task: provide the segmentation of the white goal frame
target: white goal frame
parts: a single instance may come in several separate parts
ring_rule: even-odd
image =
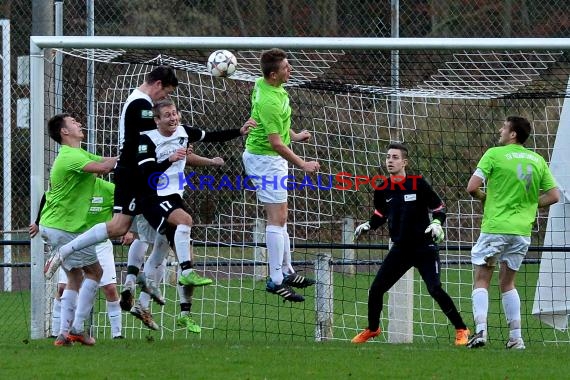
[[[44,147],[44,58],[50,48],[75,48],[94,49],[98,48],[167,49],[265,49],[271,48],[324,50],[329,49],[356,50],[421,50],[426,49],[449,50],[453,49],[478,50],[513,50],[534,51],[561,50],[570,51],[570,38],[510,38],[506,39],[432,38],[321,38],[225,37],[136,37],[104,36],[30,36],[30,89],[31,147]],[[31,240],[31,339],[45,338],[46,322],[44,276],[43,271],[44,255],[42,239],[38,236]],[[36,149],[31,149],[31,221],[37,214],[45,179],[44,152]]]

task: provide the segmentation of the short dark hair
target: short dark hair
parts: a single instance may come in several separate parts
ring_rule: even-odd
[[[387,150],[394,149],[400,150],[402,154],[402,158],[405,159],[409,158],[408,157],[408,151],[407,147],[403,144],[398,142],[393,142],[389,144]]]
[[[530,122],[525,118],[517,116],[510,116],[505,119],[510,125],[511,131],[514,131],[516,134],[517,143],[524,144],[530,135],[532,128]]]
[[[145,82],[149,84],[153,84],[158,81],[161,81],[163,88],[171,86],[176,88],[178,85],[178,80],[175,74],[174,69],[170,66],[158,66],[148,73],[145,78]]]
[[[61,130],[65,125],[65,119],[72,116],[68,113],[61,113],[54,116],[48,120],[48,133],[51,138],[58,143],[61,144],[62,139],[61,136]]]
[[[159,118],[160,116],[160,112],[162,108],[174,105],[176,104],[169,98],[165,98],[155,103],[154,104],[152,108],[153,114],[154,117]]]
[[[264,77],[270,77],[271,72],[275,72],[279,70],[279,64],[285,59],[287,59],[287,54],[284,50],[277,48],[272,49],[268,50],[262,52],[260,60],[261,65],[261,69]]]

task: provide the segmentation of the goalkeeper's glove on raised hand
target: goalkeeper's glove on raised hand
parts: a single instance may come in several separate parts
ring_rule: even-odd
[[[371,229],[369,221],[364,223],[359,225],[355,230],[354,234],[353,241],[356,241],[363,232],[367,232]]]
[[[425,233],[431,233],[433,239],[435,243],[441,243],[444,239],[445,235],[439,219],[434,219],[433,220],[430,225],[429,225],[425,231]]]

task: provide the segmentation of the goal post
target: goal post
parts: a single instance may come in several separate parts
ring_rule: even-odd
[[[202,327],[202,339],[348,340],[367,325],[367,291],[385,255],[388,237],[384,226],[355,244],[347,241],[346,220],[357,225],[373,214],[371,178],[385,174],[383,167],[386,146],[393,140],[410,144],[410,174],[424,174],[447,205],[446,241],[441,246],[442,284],[453,298],[467,324],[472,324],[471,305],[472,271],[468,251],[478,237],[482,208],[463,191],[482,153],[496,142],[497,130],[506,116],[518,113],[532,120],[535,130],[527,146],[551,160],[570,71],[570,38],[489,39],[189,37],[67,37],[32,36],[30,40],[31,110],[31,216],[33,221],[47,180],[46,150],[53,157],[44,128],[55,107],[48,103],[53,87],[50,48],[63,55],[64,110],[94,120],[95,151],[107,155],[117,152],[119,110],[130,91],[142,83],[144,76],[154,64],[169,64],[176,68],[180,83],[173,96],[186,123],[213,130],[234,127],[248,118],[251,87],[259,74],[259,51],[276,47],[288,51],[293,70],[287,87],[293,107],[293,130],[308,129],[312,135],[311,141],[291,146],[303,158],[321,162],[321,172],[307,179],[301,171],[291,167],[294,187],[289,194],[289,232],[294,243],[294,267],[327,280],[302,291],[308,301],[301,304],[282,304],[276,296],[265,293],[263,254],[262,208],[250,190],[221,188],[219,178],[229,178],[234,185],[242,171],[240,141],[221,146],[195,144],[198,154],[225,157],[226,170],[194,173],[195,185],[185,196],[196,224],[192,231],[197,268],[216,280],[213,286],[195,291],[192,312]],[[384,302],[379,342],[453,342],[454,331],[436,303],[430,297],[416,271],[410,271]],[[524,333],[532,341],[570,342],[570,333],[554,330],[530,318],[549,213],[541,211],[532,238],[532,248],[518,278],[523,307]],[[49,311],[45,309],[46,289],[43,275],[44,249],[38,236],[31,243],[32,339],[45,337]],[[162,328],[160,338],[174,339],[187,336],[176,327],[177,295],[171,284],[163,283],[168,306],[152,309]],[[211,50],[228,49],[238,57],[238,71],[229,78],[213,78],[206,72],[205,61]],[[86,92],[84,84],[71,68],[89,61],[95,64],[94,105],[89,109],[75,98]],[[506,337],[504,317],[499,308],[492,310],[489,323],[492,340]],[[147,332],[128,315],[123,316],[128,337],[143,337]],[[398,51],[398,81],[392,82],[391,53]],[[563,253],[568,241],[546,248]],[[491,290],[491,304],[500,305],[500,294]],[[104,310],[96,307],[96,323]],[[206,175],[215,182],[204,186]],[[540,269],[541,282],[549,274]],[[103,322],[94,331],[106,329]]]

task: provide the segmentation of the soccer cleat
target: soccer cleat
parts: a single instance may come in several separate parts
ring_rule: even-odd
[[[284,278],[283,283],[284,285],[293,287],[298,288],[305,288],[309,286],[311,286],[315,284],[315,280],[298,275],[294,273],[293,274],[285,275]]]
[[[368,340],[377,336],[381,333],[381,329],[379,327],[376,331],[372,331],[367,328],[360,333],[355,336],[351,341],[353,343],[358,344],[367,342]]]
[[[149,294],[152,299],[160,305],[163,306],[165,305],[165,301],[159,289],[156,285],[155,281],[146,277],[144,273],[140,273],[137,277],[137,284],[141,287],[141,291]]]
[[[50,255],[46,261],[44,267],[44,271],[45,279],[48,280],[52,278],[56,272],[57,270],[61,265],[62,260],[58,249],[51,251]]]
[[[71,340],[64,334],[59,334],[54,341],[54,346],[70,346],[73,344]]]
[[[120,306],[123,311],[129,311],[133,308],[134,304],[134,298],[133,300],[134,290],[134,286],[135,286],[132,282],[128,281],[130,282],[126,282],[120,295]]]
[[[279,285],[276,284],[269,278],[266,285],[266,291],[270,293],[276,294],[283,297],[284,301],[297,302],[302,302],[305,300],[303,296],[295,293],[293,289],[289,286],[283,283]]]
[[[120,335],[116,336],[112,336],[114,337],[111,339],[116,340],[121,340],[125,339],[124,336]]]
[[[201,327],[188,315],[180,315],[177,319],[177,325],[180,327],[186,328],[189,332],[199,334],[201,331]]]
[[[158,324],[154,321],[150,310],[145,308],[137,301],[130,311],[130,314],[142,321],[142,323],[150,329],[155,330],[159,330]]]
[[[196,287],[209,285],[212,284],[212,280],[205,277],[202,277],[192,270],[187,274],[186,275],[180,274],[178,281],[179,284],[185,286],[191,285]]]
[[[455,344],[457,346],[465,346],[468,342],[469,340],[470,330],[466,328],[467,329],[456,329]]]
[[[524,342],[522,338],[518,338],[514,339],[509,339],[506,344],[506,349],[514,349],[523,350],[526,348],[524,344]]]
[[[487,340],[487,336],[486,331],[482,330],[472,336],[468,341],[466,345],[467,348],[477,348],[485,346]]]
[[[67,337],[70,341],[74,342],[78,342],[84,345],[93,346],[96,342],[94,338],[90,336],[88,332],[82,331],[84,332],[80,332],[76,331],[72,328],[69,332]]]

